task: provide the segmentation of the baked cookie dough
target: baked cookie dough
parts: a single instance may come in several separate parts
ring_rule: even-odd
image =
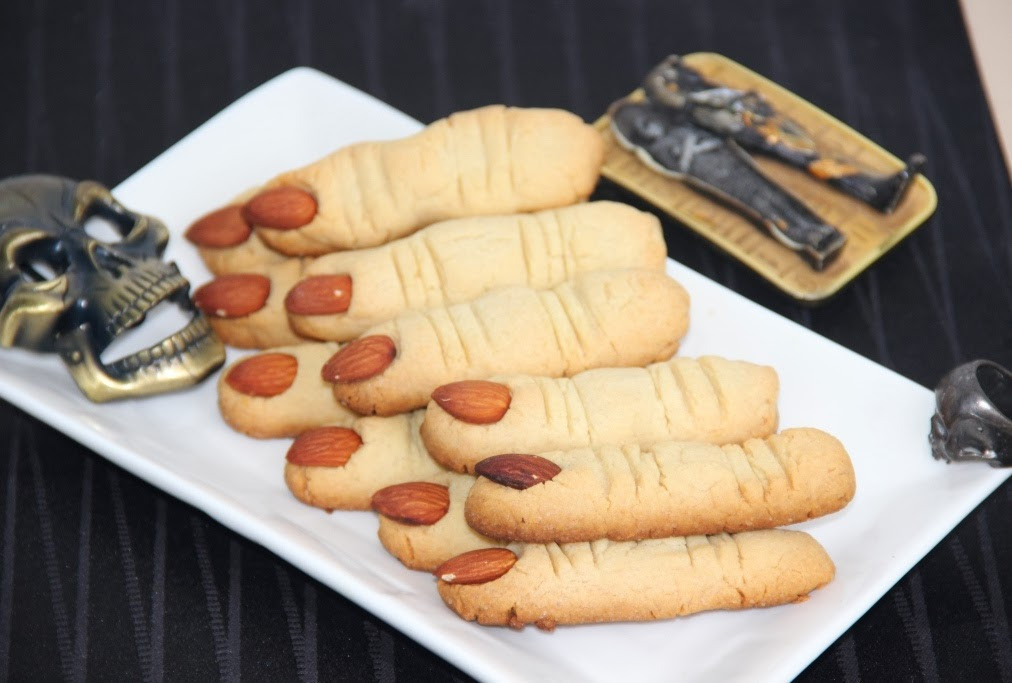
[[[435,399],[428,404],[421,434],[432,457],[450,469],[469,473],[480,459],[503,453],[538,453],[597,445],[644,444],[672,440],[735,443],[775,433],[778,421],[777,406],[779,380],[773,368],[709,355],[696,359],[678,357],[642,368],[603,368],[587,370],[566,379],[512,375],[491,379],[505,398],[498,399],[504,407],[497,422],[476,424],[454,416],[448,409],[464,416],[469,410],[469,401],[480,402],[495,386],[477,387],[478,392],[446,391],[441,388],[435,396],[450,396],[442,405]]]
[[[408,568],[425,571],[431,571],[450,558],[471,550],[498,546],[503,544],[474,531],[466,522],[463,511],[468,492],[474,482],[474,476],[446,472],[447,477],[442,486],[446,489],[445,509],[435,522],[421,524],[416,518],[405,522],[383,514],[384,509],[408,508],[411,503],[407,499],[425,494],[424,490],[418,492],[412,483],[396,485],[402,490],[393,492],[387,499],[397,501],[388,507],[373,504],[379,515],[378,536],[384,547]]]
[[[724,446],[700,443],[663,442],[647,446],[606,446],[544,453],[537,456],[501,455],[480,462],[476,468],[480,476],[470,491],[465,508],[467,522],[474,529],[493,538],[529,542],[576,542],[607,538],[615,541],[765,529],[795,523],[841,510],[853,497],[856,487],[853,466],[840,441],[817,429],[789,429],[777,435]]]
[[[219,410],[226,423],[237,431],[256,438],[293,437],[310,428],[326,424],[349,425],[360,417],[334,401],[331,386],[320,377],[320,368],[339,347],[336,343],[309,343],[277,348],[267,352],[246,357],[234,363],[222,372],[217,385]]]
[[[439,594],[451,609],[468,621],[519,628],[532,623],[545,630],[564,624],[665,619],[709,610],[763,607],[805,600],[810,592],[827,584],[834,577],[835,567],[826,552],[812,537],[800,531],[764,530],[728,535],[678,537],[639,541],[615,542],[606,540],[567,544],[512,544],[505,548],[488,548],[451,559],[436,569]]]
[[[660,271],[636,269],[585,273],[545,291],[522,287],[501,288],[467,303],[416,312],[408,312],[370,330],[335,354],[324,369],[324,377],[334,382],[334,395],[341,403],[361,414],[393,414],[425,406],[433,390],[446,382],[512,373],[552,376],[568,376],[593,367],[640,366],[672,356],[687,329],[689,298],[683,287]]]
[[[397,416],[360,418],[345,428],[320,427],[304,432],[292,444],[287,453],[284,474],[286,484],[295,497],[307,504],[325,509],[363,510],[370,509],[372,496],[383,487],[410,481],[446,481],[451,474],[428,457],[418,436],[418,428],[423,415],[419,412]]]

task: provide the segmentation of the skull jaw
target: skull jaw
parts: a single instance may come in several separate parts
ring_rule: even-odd
[[[75,382],[87,398],[94,402],[103,402],[151,395],[186,388],[198,383],[223,365],[225,358],[225,347],[213,332],[202,313],[197,312],[187,327],[159,343],[130,357],[131,363],[119,362],[107,365],[102,362],[90,342],[87,324],[66,332],[57,337],[56,349]]]

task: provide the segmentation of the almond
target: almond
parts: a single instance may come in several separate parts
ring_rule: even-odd
[[[317,467],[343,467],[362,444],[362,440],[358,433],[351,429],[333,426],[325,426],[311,429],[299,435],[293,442],[286,455],[286,460],[293,465]]]
[[[215,211],[205,215],[193,223],[185,232],[185,237],[192,243],[202,247],[217,248],[223,248],[235,246],[244,242],[248,239],[252,231],[251,227],[242,216],[242,205],[233,205]]]
[[[271,352],[253,356],[238,363],[231,368],[225,378],[226,383],[236,391],[250,396],[263,397],[271,397],[283,393],[293,384],[298,368],[298,361],[294,356],[285,353]]]
[[[432,399],[444,410],[456,419],[473,424],[488,424],[500,421],[511,404],[511,395],[508,386],[499,383],[481,380],[465,380],[447,384],[439,387],[432,393]]]
[[[317,203],[313,195],[301,189],[293,187],[278,187],[260,193],[247,201],[241,213],[249,224],[282,230],[296,229],[309,223],[315,217],[317,210]]]
[[[389,366],[396,355],[396,346],[390,337],[383,335],[374,335],[360,338],[349,343],[332,356],[323,367],[321,373],[324,381],[346,383],[364,380],[379,374]]]
[[[350,275],[344,274],[336,275],[322,275],[309,277],[296,284],[288,293],[285,299],[285,308],[290,313],[298,315],[322,315],[340,313],[347,311],[350,305],[352,293],[352,279]]]
[[[523,490],[542,482],[548,481],[561,472],[561,467],[549,460],[540,456],[525,454],[503,454],[485,458],[476,464],[474,470],[476,475],[483,476],[496,483],[516,489]]]
[[[376,492],[372,498],[372,507],[376,512],[401,523],[412,525],[430,525],[436,523],[447,513],[450,502],[448,489],[446,486],[425,482],[411,482],[386,487]]]
[[[193,301],[205,314],[220,318],[234,318],[246,316],[259,310],[264,306],[271,290],[271,281],[263,275],[248,273],[221,275],[198,288],[193,295]]]
[[[439,579],[451,584],[472,584],[485,583],[496,579],[507,573],[517,561],[517,555],[507,548],[486,548],[467,552],[449,559],[438,567],[434,572]]]

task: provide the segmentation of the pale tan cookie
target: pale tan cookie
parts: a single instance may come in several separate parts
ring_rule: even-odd
[[[263,268],[286,261],[291,257],[270,249],[261,241],[243,215],[243,209],[246,202],[256,194],[256,190],[248,190],[237,197],[225,207],[209,212],[193,222],[184,233],[185,238],[197,247],[198,252],[208,269],[215,275],[240,272],[260,272]]]
[[[467,494],[475,480],[472,476],[453,473],[443,470],[447,477],[443,483],[413,482],[395,485],[377,492],[373,498],[373,508],[379,515],[379,538],[385,548],[408,568],[430,572],[447,560],[466,551],[497,546],[501,544],[476,532],[465,522],[463,510]]]
[[[370,510],[372,496],[381,488],[408,481],[446,481],[451,474],[429,458],[418,436],[418,429],[422,416],[420,412],[395,416],[359,418],[347,427],[318,427],[302,433],[293,443],[287,453],[284,477],[289,490],[302,502],[325,509]]]
[[[284,305],[286,294],[301,278],[304,265],[297,259],[289,259],[256,273],[233,273],[221,275],[197,288],[193,295],[194,302],[205,314],[214,330],[225,344],[239,348],[267,348],[308,341],[290,328]]]
[[[644,365],[671,356],[688,327],[688,295],[680,285],[660,271],[639,269],[584,273],[549,290],[514,287],[496,290],[465,304],[401,314],[393,320],[373,328],[335,354],[323,370],[324,377],[335,382],[334,392],[339,401],[361,414],[391,414],[425,406],[433,389],[449,381],[487,377],[505,373],[525,373],[549,376],[570,375],[592,367]]]
[[[289,255],[306,256],[380,245],[436,222],[462,216],[519,213],[569,205],[586,199],[596,184],[603,159],[603,140],[596,130],[569,112],[551,109],[523,109],[491,106],[455,114],[436,122],[411,137],[391,141],[358,143],[341,149],[305,167],[279,175],[253,194],[243,205],[241,217],[269,248]],[[222,244],[234,250],[243,225],[221,218],[211,221],[200,236],[204,246]],[[213,234],[217,228],[227,231],[226,238]]]
[[[764,607],[806,600],[809,593],[832,580],[836,569],[823,548],[811,536],[799,531],[765,530],[728,535],[679,537],[618,543],[606,540],[568,544],[512,544],[506,548],[489,548],[458,556],[437,567],[438,590],[445,603],[461,617],[488,625],[507,625],[518,629],[530,623],[547,630],[561,624],[665,619],[708,610]]]
[[[266,246],[241,215],[242,204],[228,206],[203,216],[190,226],[184,236],[197,247],[198,253],[209,271],[215,275],[242,272],[258,272],[267,267],[287,261],[290,257],[273,250]]]
[[[402,312],[469,301],[495,288],[512,285],[549,288],[584,271],[629,267],[663,269],[667,257],[658,219],[652,215],[615,202],[596,202],[529,214],[467,218],[434,224],[410,236],[376,248],[336,253],[314,259],[288,259],[251,272],[236,272],[220,276],[196,289],[193,301],[204,311],[216,332],[226,344],[242,348],[263,348],[296,343],[307,338],[346,341]]]
[[[452,383],[434,391],[421,432],[432,457],[451,470],[470,472],[481,459],[506,452],[535,453],[597,445],[644,444],[669,440],[738,443],[750,438],[764,437],[776,431],[779,382],[775,371],[767,366],[709,356],[697,359],[675,358],[643,368],[605,368],[588,370],[569,378],[505,376],[486,382]]]
[[[372,249],[331,254],[316,259],[306,267],[302,282],[289,293],[286,301],[291,329],[308,338],[345,341],[407,310],[417,310],[467,302],[491,290],[505,286],[522,285],[538,289],[550,288],[587,271],[634,267],[664,269],[666,249],[657,217],[620,203],[600,201],[528,214],[463,218],[434,224],[412,235]],[[336,288],[330,284],[342,276],[348,284]]]
[[[350,424],[359,417],[333,400],[331,385],[321,378],[320,367],[340,347],[333,343],[310,343],[276,349],[244,358],[227,368],[221,373],[218,384],[218,403],[221,414],[226,423],[238,431],[257,438],[293,437],[309,428],[325,424]]]
[[[791,429],[777,435],[726,446],[688,442],[663,442],[647,446],[606,446],[530,455],[498,455],[479,462],[475,469],[480,476],[471,491],[465,508],[466,520],[474,529],[494,538],[528,542],[575,542],[607,538],[615,541],[765,529],[791,524],[840,510],[854,497],[855,479],[852,463],[840,441],[816,429]]]

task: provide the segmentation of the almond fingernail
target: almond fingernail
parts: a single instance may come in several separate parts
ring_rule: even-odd
[[[370,378],[383,372],[392,362],[396,355],[396,346],[390,337],[383,335],[376,335],[361,338],[353,341],[334,354],[323,367],[321,373],[324,380],[331,382],[355,382]]]
[[[474,584],[485,583],[496,579],[507,573],[517,561],[517,555],[507,548],[486,548],[467,552],[449,559],[438,567],[434,572],[439,579],[451,584]]]
[[[241,205],[232,205],[207,214],[196,221],[186,230],[185,237],[192,243],[202,247],[215,248],[223,248],[235,246],[246,241],[250,236],[252,229],[248,222],[243,218]]]
[[[257,397],[271,397],[282,393],[288,389],[294,381],[298,368],[298,360],[290,354],[273,352],[256,355],[238,363],[231,368],[225,378],[226,383],[239,393]]]
[[[267,277],[258,274],[240,273],[220,276],[198,288],[193,295],[193,301],[205,314],[220,318],[235,318],[251,314],[263,308],[270,293],[271,283]]]
[[[410,482],[386,487],[376,492],[372,498],[372,507],[376,512],[401,523],[412,525],[431,525],[443,518],[448,510],[450,502],[448,488],[442,485],[426,482]]]
[[[432,399],[444,410],[456,419],[473,424],[489,424],[500,421],[511,404],[511,393],[507,386],[499,383],[482,380],[464,380],[439,386],[431,395]]]
[[[312,221],[317,211],[317,203],[313,195],[301,189],[293,187],[278,187],[260,193],[247,201],[242,210],[243,217],[249,224],[282,230],[289,230],[301,227]]]
[[[348,428],[333,426],[325,426],[311,429],[299,435],[293,442],[286,455],[286,460],[293,465],[320,467],[343,467],[363,443],[358,433]]]
[[[350,275],[344,274],[337,275],[322,275],[309,277],[296,284],[287,294],[285,300],[286,310],[290,313],[298,315],[321,315],[341,313],[347,311],[350,305],[352,293],[352,279]]]
[[[476,475],[483,476],[496,483],[516,489],[523,490],[542,482],[551,480],[561,471],[561,467],[549,460],[540,456],[525,454],[503,454],[485,458],[476,464],[474,470]]]

